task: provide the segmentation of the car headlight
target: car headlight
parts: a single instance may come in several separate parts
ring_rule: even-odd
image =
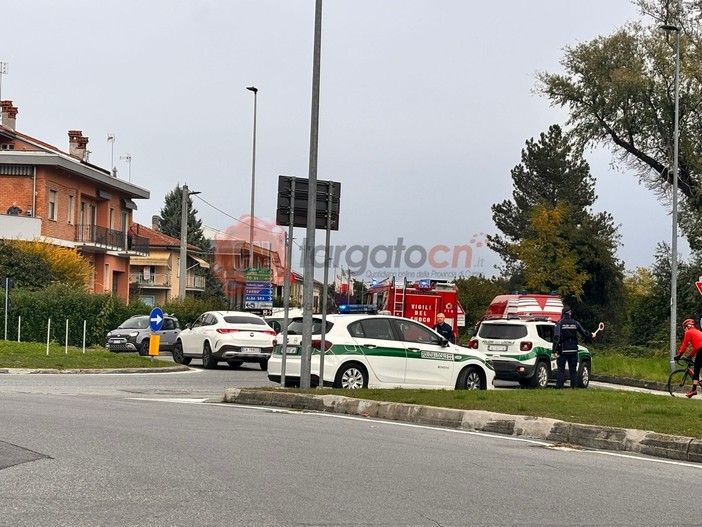
[[[112,332],[108,332],[106,336],[108,339],[112,336]]]
[[[138,336],[139,333],[136,331],[134,331],[129,333],[129,337],[134,337]]]

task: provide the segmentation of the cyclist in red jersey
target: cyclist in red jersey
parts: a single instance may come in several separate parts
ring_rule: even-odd
[[[698,353],[702,347],[702,330],[695,328],[693,319],[686,319],[682,324],[685,331],[682,343],[675,358],[676,361],[682,357],[688,347],[691,346],[692,350],[689,354],[689,358],[694,358],[693,385],[691,390],[685,395],[690,398],[696,395],[699,384],[699,375],[702,368],[702,353]]]

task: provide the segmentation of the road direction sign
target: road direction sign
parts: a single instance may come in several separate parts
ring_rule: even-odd
[[[163,325],[164,319],[163,312],[160,308],[156,307],[152,309],[149,319],[151,331],[160,331]]]

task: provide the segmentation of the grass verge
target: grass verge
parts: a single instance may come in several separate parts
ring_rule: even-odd
[[[173,366],[172,363],[140,356],[135,353],[112,353],[103,348],[87,348],[84,354],[82,349],[69,346],[66,351],[65,345],[49,344],[49,352],[47,356],[46,344],[29,342],[24,344],[10,341],[0,341],[0,368],[57,369],[99,369],[122,368],[159,368]]]
[[[303,392],[317,395],[332,394],[364,399],[470,410],[482,410],[506,414],[553,418],[568,422],[644,430],[689,437],[702,438],[702,428],[697,425],[702,417],[702,404],[695,400],[659,395],[592,388],[573,390],[568,389],[560,390],[551,389],[535,390],[526,389],[475,391],[412,390],[398,389],[371,389],[342,392],[338,390],[325,389],[304,390]]]

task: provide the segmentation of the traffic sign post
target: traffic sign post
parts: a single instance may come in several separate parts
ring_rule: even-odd
[[[246,271],[246,280],[244,304],[245,310],[259,312],[262,314],[268,310],[272,310],[273,304],[272,268],[248,268]]]

